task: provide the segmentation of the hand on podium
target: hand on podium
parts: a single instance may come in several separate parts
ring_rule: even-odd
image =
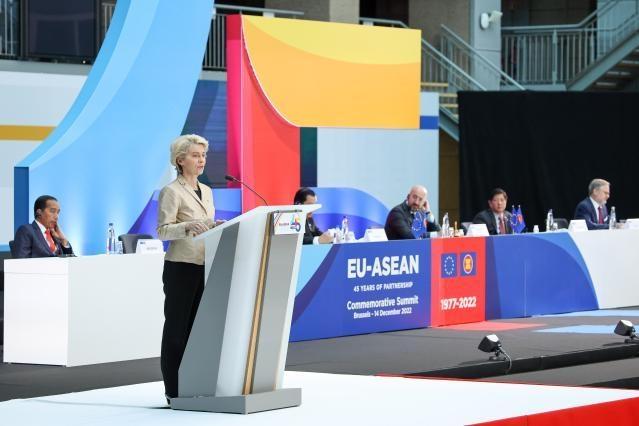
[[[196,236],[202,233],[207,231],[209,228],[205,222],[201,221],[193,221],[186,223],[186,224],[185,230],[186,228],[186,233],[192,236]]]
[[[225,220],[220,220],[222,219],[215,220],[211,218],[207,218],[203,223],[207,226],[207,229],[210,229],[220,225],[226,222]]]

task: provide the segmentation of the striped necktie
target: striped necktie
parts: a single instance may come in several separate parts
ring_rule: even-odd
[[[505,224],[503,216],[500,216],[499,221],[499,233],[503,235],[504,234],[506,234],[506,231]]]

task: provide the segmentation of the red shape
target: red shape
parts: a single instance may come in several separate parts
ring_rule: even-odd
[[[639,410],[639,398],[629,398],[616,401],[594,404],[542,413],[523,416],[475,424],[477,425],[488,426],[522,426],[569,425],[611,425],[620,426],[637,424],[637,410]]]
[[[485,251],[486,239],[481,237],[475,238],[443,238],[431,240],[431,326],[478,322],[485,320]],[[443,253],[454,253],[458,262],[457,273],[453,278],[442,277],[442,271],[441,258]],[[475,253],[475,273],[468,275],[461,274],[463,267],[461,253],[469,253]]]
[[[293,196],[300,184],[300,128],[285,121],[266,98],[252,69],[243,37],[241,16],[235,15],[227,17],[227,33],[228,131],[227,168],[228,172],[246,183],[259,193],[272,205],[291,204]],[[264,203],[260,199],[242,187],[242,211],[245,212]]]

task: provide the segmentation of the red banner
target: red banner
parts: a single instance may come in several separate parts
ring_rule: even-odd
[[[485,319],[485,238],[440,238],[431,240],[431,326],[435,326],[484,321]]]

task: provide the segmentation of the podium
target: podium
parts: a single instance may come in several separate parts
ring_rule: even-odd
[[[307,213],[319,209],[319,205],[258,207],[196,237],[205,242],[205,287],[178,373],[178,397],[171,399],[171,409],[245,414],[301,405],[301,389],[282,389],[282,383],[285,365],[302,241]]]

